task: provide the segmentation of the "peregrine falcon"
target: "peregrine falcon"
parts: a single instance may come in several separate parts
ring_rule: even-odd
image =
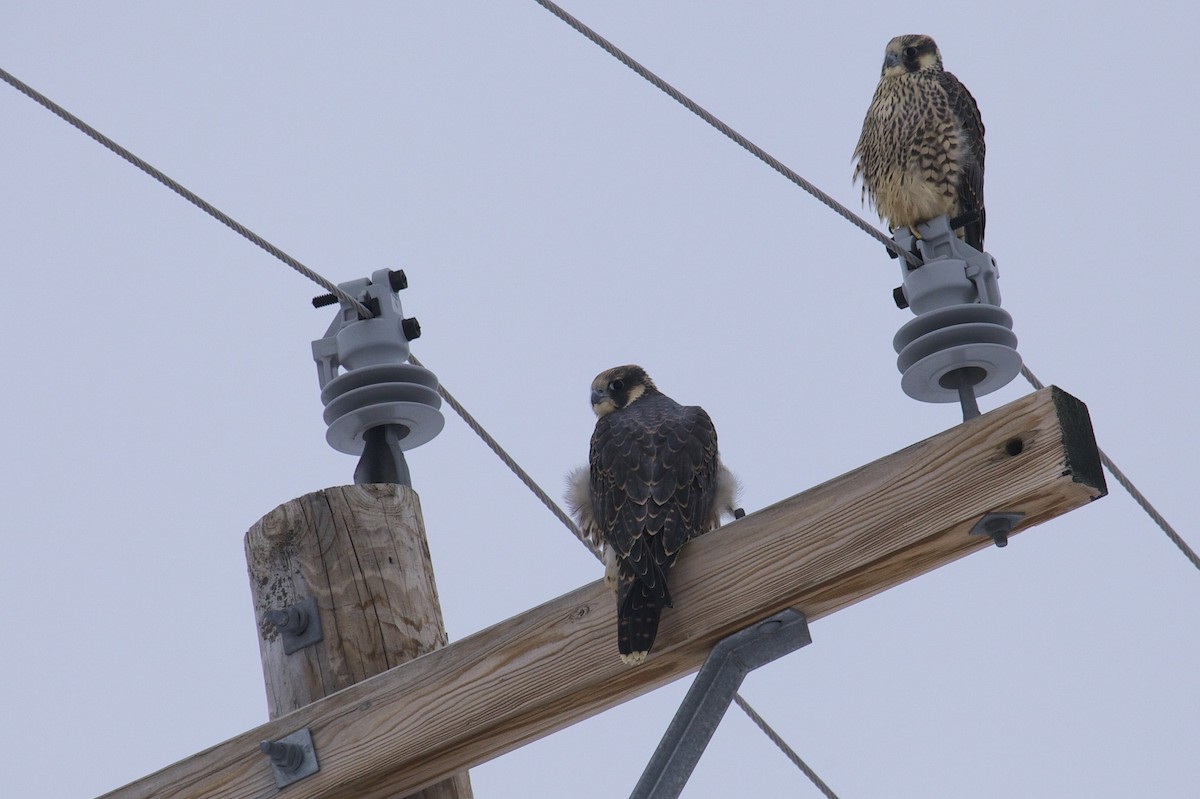
[[[866,117],[854,155],[857,161],[853,178],[862,180],[864,198],[869,196],[880,216],[894,230],[903,226],[912,229],[918,224],[945,214],[967,244],[982,252],[985,221],[983,194],[984,160],[984,128],[975,99],[956,77],[943,69],[941,55],[933,39],[924,35],[902,35],[891,40],[886,47],[881,77]]]
[[[583,531],[605,548],[606,581],[617,593],[618,647],[622,662],[632,666],[642,662],[653,645],[663,607],[672,605],[666,579],[681,547],[691,539],[719,526],[722,512],[735,515],[737,480],[719,461],[716,430],[708,414],[698,406],[683,406],[659,391],[641,366],[627,365],[603,371],[592,383],[591,403],[598,418],[590,446],[590,467],[576,470],[569,478],[568,502]]]

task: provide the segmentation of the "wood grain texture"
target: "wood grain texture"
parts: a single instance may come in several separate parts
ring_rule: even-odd
[[[696,670],[717,639],[788,606],[798,608],[812,621],[991,544],[967,531],[988,511],[1017,511],[1025,514],[1014,535],[1106,494],[1085,406],[1052,386],[758,512],[687,545],[673,573],[675,608],[666,610],[654,652],[641,667],[623,667],[616,657],[614,601],[599,580],[506,621],[300,709],[108,795],[113,798],[199,796],[244,799],[274,795],[270,776],[255,748],[258,741],[309,725],[321,762],[321,772],[288,787],[288,799],[335,798],[383,799],[430,784],[453,772],[491,758]]]
[[[445,645],[447,641],[417,495],[410,488],[392,485],[366,485],[332,488],[310,494],[281,505],[255,524],[246,534],[245,547],[271,719],[283,715]],[[285,608],[311,597],[316,599],[322,623],[323,640],[289,655],[284,652],[281,635],[264,617],[269,610]],[[414,795],[418,799],[471,799],[469,775],[463,771]]]

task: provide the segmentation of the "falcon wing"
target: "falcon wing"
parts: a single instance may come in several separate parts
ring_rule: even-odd
[[[978,220],[973,220],[964,225],[966,243],[982,251],[985,223],[985,214],[983,189],[985,152],[984,134],[985,130],[976,101],[967,89],[952,73],[942,72],[940,76],[941,85],[947,96],[952,113],[958,118],[964,137],[961,175],[958,188],[960,216],[978,214]]]
[[[665,397],[641,400],[625,412],[606,415],[598,421],[591,448],[591,486],[597,527],[629,571],[648,591],[650,596],[670,604],[665,577],[683,543],[704,531],[717,493],[718,461],[716,431],[707,413],[697,406],[683,407]]]

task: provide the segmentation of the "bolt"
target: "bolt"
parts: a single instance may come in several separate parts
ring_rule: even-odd
[[[304,748],[298,744],[281,742],[261,741],[260,750],[268,756],[274,766],[285,772],[293,772],[299,769],[305,758]]]
[[[421,333],[421,329],[418,320],[414,317],[402,319],[402,330],[406,340],[411,341],[420,337]]]
[[[408,282],[404,270],[391,270],[389,273],[389,284],[393,292],[398,292],[408,287]]]
[[[903,286],[894,288],[893,293],[893,298],[897,307],[902,310],[908,308],[909,304],[904,293]],[[892,258],[896,257],[894,253],[892,253]]]
[[[292,635],[300,635],[307,629],[309,622],[309,616],[306,610],[299,605],[294,605],[286,609],[266,611],[265,619],[274,626],[279,632]]]
[[[970,531],[971,535],[988,535],[997,547],[1005,547],[1008,542],[1008,536],[1012,531],[1016,523],[1025,515],[1019,512],[993,512],[984,515]]]
[[[326,294],[312,298],[312,304],[314,308],[320,308],[335,304],[340,300],[333,294]]]
[[[997,547],[1005,547],[1008,542],[1008,534],[1013,530],[1013,523],[1008,517],[996,517],[987,521],[984,526],[984,531],[991,536],[994,543]]]

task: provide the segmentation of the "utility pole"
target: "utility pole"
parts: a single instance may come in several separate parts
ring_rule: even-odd
[[[446,645],[447,641],[418,498],[413,489],[400,485],[370,484],[325,489],[284,503],[261,519],[246,533],[245,546],[271,720]],[[422,799],[472,799],[468,772],[462,771],[413,795]],[[288,652],[295,638],[313,637],[313,629],[319,629],[319,639]]]
[[[1004,385],[1021,367],[1009,316],[1000,309],[994,261],[987,254],[959,247],[946,219],[922,225],[923,265],[905,271],[895,297],[916,314],[895,339],[905,392],[926,402],[960,401],[965,423],[762,510],[690,543],[673,574],[674,607],[647,662],[633,669],[618,665],[612,638],[615,611],[609,590],[597,581],[447,646],[417,497],[408,486],[403,450],[428,441],[442,428],[435,376],[409,361],[407,341],[420,333],[415,319],[404,319],[396,295],[407,280],[387,269],[340,287],[377,315],[365,320],[346,302],[324,338],[314,343],[331,446],[361,456],[354,486],[329,489],[281,505],[247,532],[246,547],[272,721],[110,794],[110,799],[182,796],[240,799],[269,795],[270,779],[292,799],[394,799],[422,789],[425,799],[470,798],[466,769],[689,673],[707,659],[692,708],[684,707],[634,795],[676,796],[702,747],[746,669],[810,641],[806,624],[971,553],[1007,545],[1009,537],[1098,499],[1108,492],[1085,404],[1053,386],[981,415],[975,397]],[[793,633],[777,640],[772,634],[785,626]]]
[[[434,374],[409,362],[409,341],[421,335],[416,318],[405,318],[398,295],[408,284],[404,272],[382,269],[371,276],[339,285],[375,315],[364,320],[356,307],[344,301],[324,337],[312,343],[331,446],[343,452],[361,455],[353,485],[326,489],[286,502],[258,521],[245,535],[245,548],[271,720],[277,718],[446,645],[447,641],[418,496],[412,489],[403,451],[426,442],[443,428]],[[295,738],[261,742],[261,751],[271,757],[278,788],[319,771],[320,756],[306,727]],[[468,772],[460,771],[411,795],[423,799],[472,799]],[[331,295],[314,299],[315,308],[338,302]]]

